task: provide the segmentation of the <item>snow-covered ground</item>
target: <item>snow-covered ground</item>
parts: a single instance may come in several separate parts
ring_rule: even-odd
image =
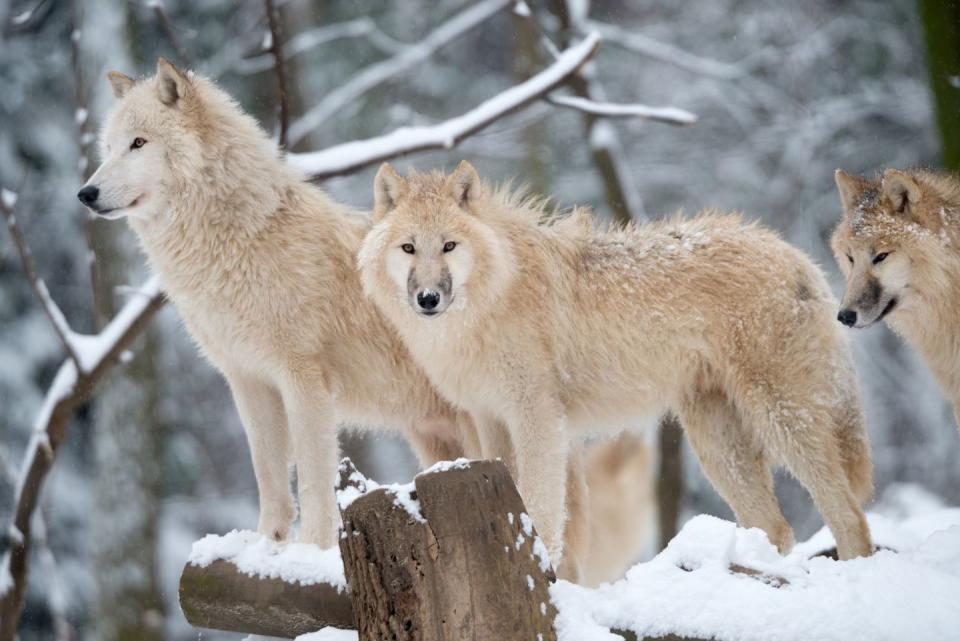
[[[960,508],[947,508],[915,486],[901,486],[886,495],[876,511],[868,515],[874,543],[883,548],[872,557],[840,562],[816,554],[833,547],[833,538],[825,528],[797,546],[791,554],[782,558],[760,530],[738,528],[735,524],[703,514],[690,520],[664,551],[651,560],[634,566],[622,580],[592,590],[560,580],[551,587],[551,597],[559,612],[556,624],[560,641],[616,641],[623,638],[610,630],[633,630],[639,638],[673,634],[727,641],[891,640],[958,641],[960,633]],[[209,536],[195,544],[190,562],[204,564],[221,557],[235,562],[244,572],[305,582],[323,581],[344,586],[341,561],[335,550],[318,551],[310,546],[275,544],[255,534],[234,532],[223,537]],[[356,632],[330,628],[299,637],[299,641],[356,641]]]

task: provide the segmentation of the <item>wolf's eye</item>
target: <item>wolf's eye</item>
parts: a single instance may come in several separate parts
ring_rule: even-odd
[[[853,258],[851,255],[847,254],[847,257],[850,263],[852,264],[854,263],[854,259]]]
[[[889,254],[889,252],[884,252],[877,254],[873,259],[873,264],[877,264],[883,261]]]
[[[145,145],[147,141],[140,137],[136,137],[133,141],[130,146],[130,150],[133,150],[141,148]]]
[[[401,245],[401,248],[405,253],[410,254],[415,254],[415,248],[413,244],[409,243],[404,243],[406,244]]]
[[[457,243],[453,241],[448,241],[444,244],[443,249],[443,253],[447,253],[454,250],[453,249],[457,246]]]

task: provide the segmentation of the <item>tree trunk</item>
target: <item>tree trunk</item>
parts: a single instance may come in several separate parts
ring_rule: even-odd
[[[671,539],[677,534],[680,511],[684,492],[683,463],[682,455],[683,431],[678,419],[672,414],[666,414],[660,421],[658,440],[659,438],[659,472],[657,478],[657,494],[659,545],[660,550],[664,549]]]
[[[346,577],[350,587],[360,641],[501,641],[505,639],[556,640],[552,624],[556,613],[548,594],[548,583],[553,577],[544,549],[536,537],[520,497],[503,463],[483,460],[470,465],[419,475],[402,506],[403,491],[383,487],[364,494],[342,509],[343,529],[340,544]],[[365,481],[347,459],[341,467],[340,488],[364,491]]]
[[[960,0],[920,0],[920,10],[925,32],[932,89],[935,103],[942,144],[942,161],[944,168],[955,172],[960,171]]]

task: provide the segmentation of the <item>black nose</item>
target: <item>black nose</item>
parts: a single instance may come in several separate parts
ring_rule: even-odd
[[[857,312],[853,310],[847,309],[841,309],[837,316],[837,320],[844,325],[851,327],[855,325],[857,320]]]
[[[432,310],[437,307],[440,301],[440,295],[432,290],[423,290],[417,294],[417,302],[420,307],[425,310]]]
[[[99,189],[95,186],[89,185],[82,188],[77,195],[78,199],[86,206],[90,206],[97,201],[99,194]]]

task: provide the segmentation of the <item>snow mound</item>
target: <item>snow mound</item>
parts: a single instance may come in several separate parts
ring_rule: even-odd
[[[193,543],[188,563],[204,568],[214,561],[222,559],[235,565],[241,573],[262,578],[278,578],[287,582],[308,585],[323,583],[329,584],[341,591],[347,590],[342,561],[338,548],[322,549],[312,544],[275,542],[260,534],[250,531],[234,530],[222,536],[211,534]]]
[[[298,636],[294,641],[359,641],[358,632],[354,630],[346,630],[329,627],[325,627],[319,631]]]
[[[826,557],[808,557],[834,545],[826,528],[782,558],[761,530],[737,528],[735,524],[708,516],[698,516],[688,522],[665,550],[652,560],[633,567],[623,580],[591,589],[560,581],[551,587],[551,597],[559,612],[556,623],[559,641],[619,641],[610,629],[632,630],[639,638],[669,634],[729,641],[788,641],[869,639],[873,641],[920,639],[927,641],[955,641],[960,638],[960,613],[956,600],[960,590],[960,508],[926,512],[898,523],[881,515],[869,516],[872,535],[882,549],[871,557],[839,562]],[[731,572],[730,566],[739,566],[747,571]]]

